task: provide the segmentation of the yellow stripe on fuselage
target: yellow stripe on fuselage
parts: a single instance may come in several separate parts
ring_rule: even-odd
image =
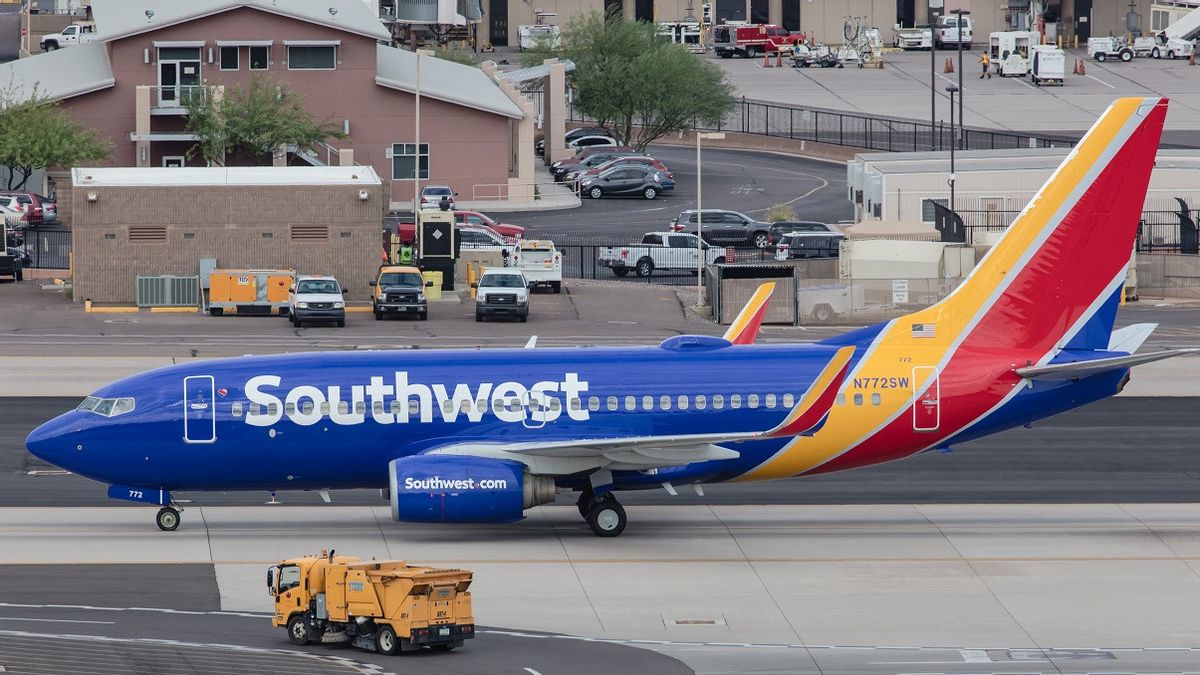
[[[992,294],[1010,273],[1015,273],[1023,255],[1036,243],[1050,221],[1070,198],[1078,185],[1091,171],[1145,99],[1125,98],[1115,101],[1045,186],[1041,189],[1000,240],[953,293],[940,303],[893,321],[876,339],[874,351],[867,351],[842,385],[843,405],[835,405],[825,425],[811,437],[797,437],[773,457],[736,480],[764,480],[798,475],[813,469],[850,450],[909,407],[915,391],[921,391],[933,373],[926,369],[921,381],[913,381],[915,366],[937,366],[988,302]],[[908,377],[908,388],[856,388],[855,381],[897,378]],[[912,338],[912,324],[933,324],[935,337]],[[881,405],[870,404],[871,394],[880,394]],[[921,437],[915,435],[913,451],[920,450]],[[862,394],[862,405],[854,405],[854,394]]]

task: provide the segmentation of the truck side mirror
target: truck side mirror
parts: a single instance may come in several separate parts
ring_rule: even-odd
[[[267,583],[270,595],[276,595],[276,590],[274,584],[274,573],[275,569],[273,566],[272,568],[268,568],[266,578],[267,576]]]
[[[377,281],[373,280],[369,281],[369,287],[373,287],[377,286]]]

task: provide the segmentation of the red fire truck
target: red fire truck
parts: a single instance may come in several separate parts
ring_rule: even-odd
[[[768,24],[757,24],[735,25],[727,24],[718,26],[714,29],[714,50],[721,58],[730,58],[738,53],[751,59],[764,53],[791,52],[795,45],[803,41],[803,34],[791,34],[780,26]]]

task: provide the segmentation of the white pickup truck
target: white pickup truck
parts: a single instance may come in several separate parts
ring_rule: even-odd
[[[640,244],[633,244],[625,246],[603,247],[599,250],[597,259],[600,265],[611,269],[616,276],[625,277],[631,269],[640,277],[649,277],[655,270],[672,271],[696,271],[698,262],[697,239],[695,234],[668,232],[645,233]],[[719,264],[725,262],[725,249],[711,246],[706,242],[700,242],[705,264]]]
[[[520,240],[509,258],[508,266],[519,269],[523,272],[531,288],[538,285],[550,286],[554,293],[560,293],[562,285],[562,254],[556,250],[553,242],[542,240]]]
[[[75,45],[94,41],[97,36],[93,24],[86,22],[76,22],[66,27],[61,33],[45,35],[40,42],[40,46],[43,51],[53,51],[66,46]]]

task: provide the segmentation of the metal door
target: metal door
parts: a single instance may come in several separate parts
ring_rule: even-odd
[[[1086,45],[1087,40],[1091,34],[1091,17],[1093,4],[1093,0],[1074,0],[1075,32],[1078,37],[1079,43]]]
[[[489,5],[490,18],[489,25],[489,38],[491,46],[508,46],[508,0],[490,0]]]
[[[184,426],[184,439],[186,443],[214,443],[216,439],[215,383],[212,375],[186,377],[183,384]]]
[[[940,385],[938,368],[933,366],[917,366],[912,369],[912,384],[914,397],[913,416],[913,430],[924,432],[937,430],[940,425]]]

